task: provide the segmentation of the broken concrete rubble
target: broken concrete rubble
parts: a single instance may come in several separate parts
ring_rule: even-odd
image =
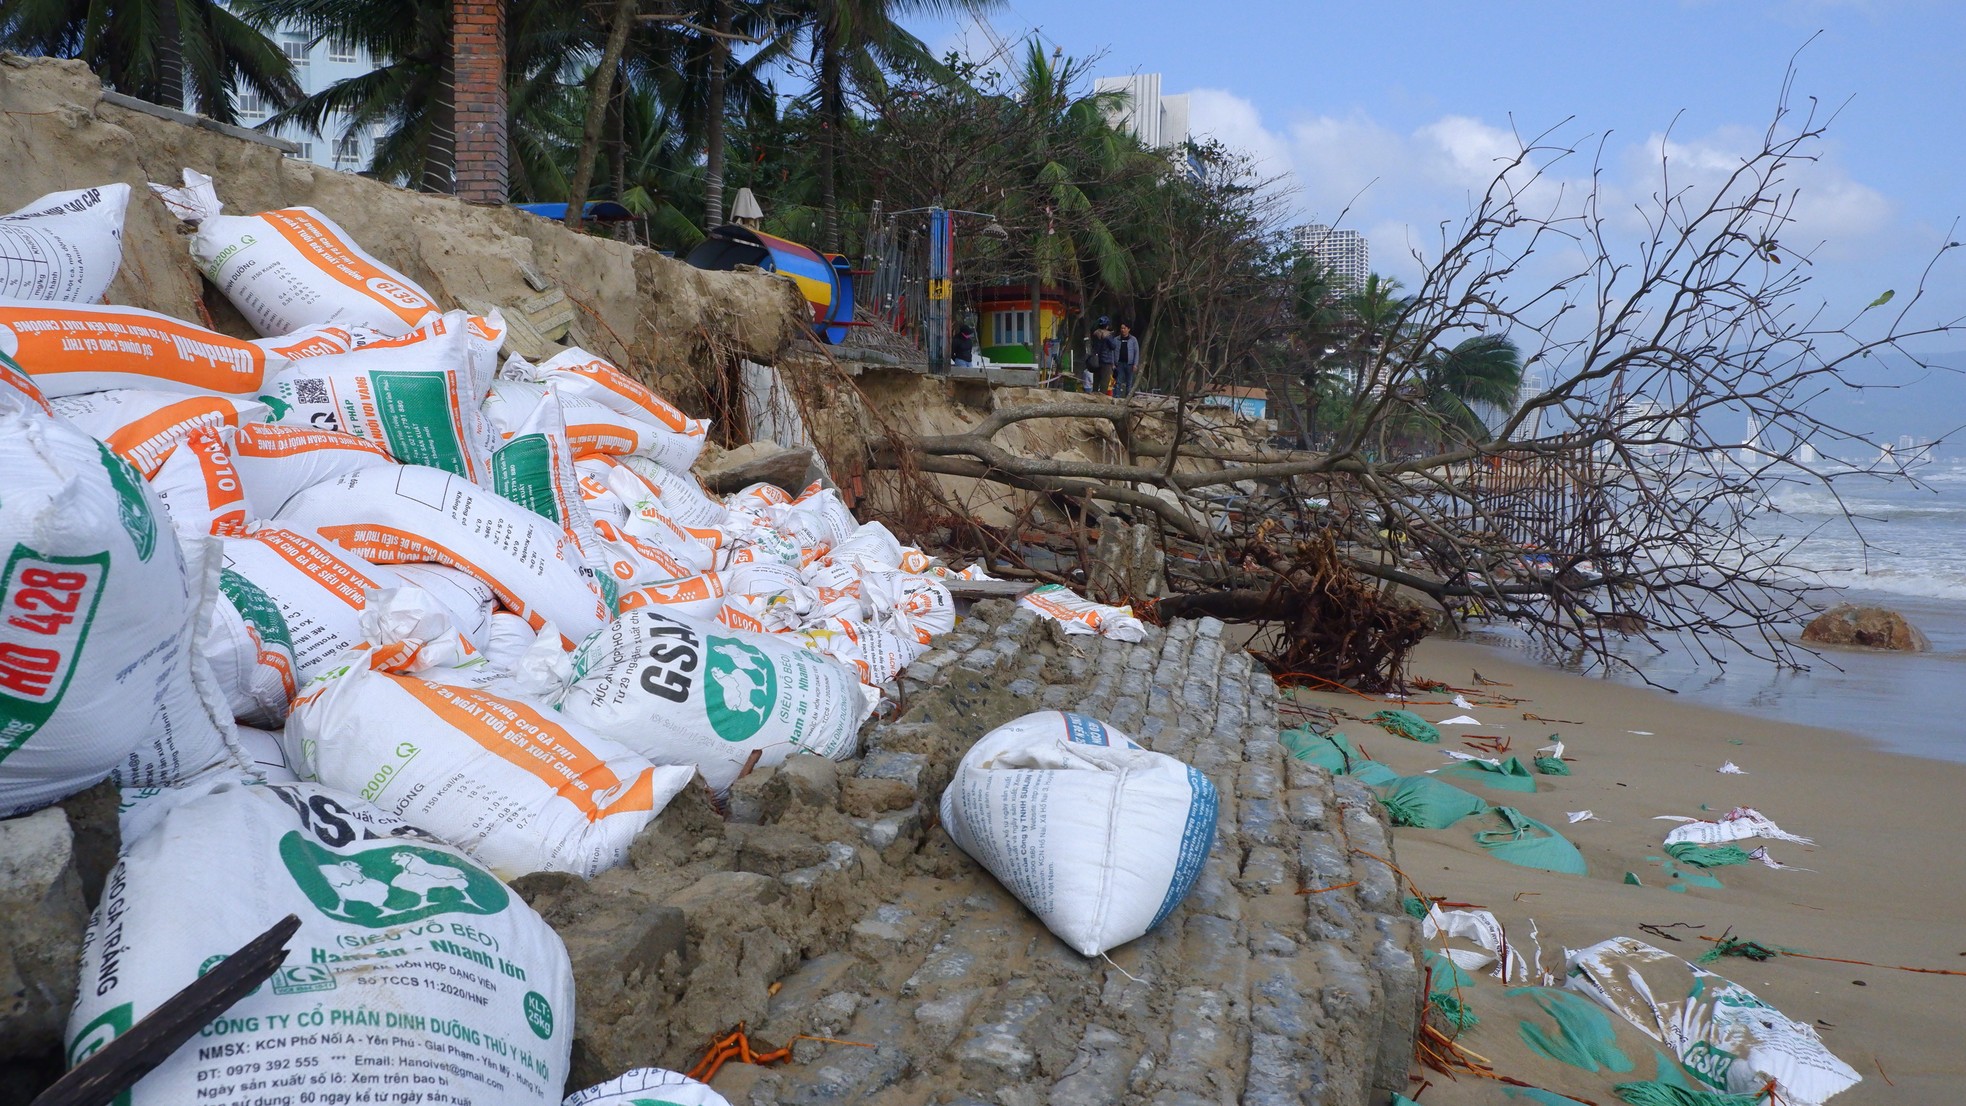
[[[636,844],[629,866],[585,882],[563,876],[529,876],[516,885],[568,940],[579,988],[573,1083],[580,1086],[646,1063],[688,1069],[714,1036],[744,1021],[756,1040],[777,1048],[802,1035],[852,1042],[798,1041],[786,1066],[725,1066],[716,1086],[735,1103],[814,1103],[1377,1102],[1404,1084],[1419,1000],[1416,924],[1402,913],[1389,858],[1388,830],[1368,792],[1281,754],[1272,681],[1222,640],[1219,622],[1184,622],[1137,645],[1066,636],[1030,611],[986,601],[905,674],[902,709],[870,729],[863,758],[842,764],[804,755],[746,777],[731,789],[728,824],[699,796],[674,803]],[[1099,962],[1071,952],[934,827],[934,802],[967,745],[998,724],[1043,707],[1086,711],[1204,770],[1222,793],[1221,828],[1196,892],[1161,927]],[[1359,881],[1324,895],[1298,891]]]

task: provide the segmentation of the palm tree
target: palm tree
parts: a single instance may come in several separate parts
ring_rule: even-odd
[[[384,179],[406,181],[424,191],[449,192],[453,184],[454,115],[450,0],[233,0],[251,22],[268,27],[278,23],[299,27],[318,39],[330,35],[366,49],[376,63],[374,71],[336,83],[296,102],[269,123],[292,123],[319,134],[333,122],[346,134],[377,128],[381,131],[368,172]],[[582,6],[538,0],[512,0],[507,17],[507,81],[514,183],[520,194],[538,194],[542,183],[563,194],[566,182],[552,160],[568,108],[564,83],[573,60],[593,47],[594,33]]]
[[[1075,284],[1081,283],[1080,263],[1088,260],[1102,283],[1113,293],[1124,296],[1133,286],[1133,258],[1098,209],[1091,192],[1097,190],[1093,182],[1117,173],[1129,158],[1139,153],[1137,145],[1107,123],[1107,114],[1118,105],[1121,93],[1073,95],[1082,67],[1056,54],[1048,58],[1035,35],[1029,41],[1012,97],[1024,125],[1011,132],[1027,136],[1033,149],[1017,152],[1035,167],[1031,192],[1020,197],[1033,230],[1043,227],[1033,242],[1034,276],[1045,283],[1068,273]]]
[[[1491,431],[1477,409],[1477,404],[1507,413],[1514,411],[1520,396],[1524,373],[1520,351],[1513,341],[1504,335],[1482,334],[1464,340],[1450,348],[1431,350],[1420,365],[1419,380],[1424,391],[1423,406],[1444,434],[1472,442],[1488,441]]]
[[[983,14],[999,0],[795,0],[791,32],[808,40],[808,56],[816,75],[811,95],[821,131],[820,202],[823,212],[822,245],[827,251],[838,252],[842,245],[838,202],[841,136],[847,124],[849,85],[875,89],[885,82],[884,70],[897,69],[931,73],[947,72],[921,41],[901,27],[898,20],[909,15]]]
[[[95,0],[10,0],[0,7],[0,51],[84,60],[106,84],[121,92],[173,108],[189,107],[215,120],[232,125],[239,121],[231,97],[248,90],[283,108],[301,96],[290,61],[276,44],[217,0],[143,0],[111,4]]]

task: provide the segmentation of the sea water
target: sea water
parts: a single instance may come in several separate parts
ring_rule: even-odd
[[[1940,459],[1917,471],[1917,482],[1862,473],[1839,474],[1828,489],[1819,484],[1783,482],[1770,494],[1775,510],[1759,514],[1750,525],[1757,536],[1780,539],[1789,546],[1788,568],[1798,579],[1819,587],[1808,598],[1818,608],[1842,601],[1897,610],[1931,641],[1930,652],[1908,654],[1842,648],[1796,655],[1806,670],[1780,667],[1737,648],[1715,648],[1724,664],[1669,636],[1612,638],[1619,663],[1572,665],[1530,645],[1519,631],[1500,625],[1472,626],[1474,640],[1528,650],[1539,659],[1633,683],[1649,683],[1701,703],[1760,716],[1859,733],[1900,754],[1966,763],[1966,733],[1955,722],[1966,709],[1966,461]],[[1776,627],[1785,640],[1798,640],[1802,622]]]

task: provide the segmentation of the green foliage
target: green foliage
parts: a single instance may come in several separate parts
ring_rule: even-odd
[[[192,109],[224,123],[239,122],[230,100],[234,93],[254,91],[275,106],[286,106],[301,95],[290,62],[278,46],[218,0],[10,0],[0,7],[0,51],[83,59],[107,84],[127,94],[175,108],[188,103]]]

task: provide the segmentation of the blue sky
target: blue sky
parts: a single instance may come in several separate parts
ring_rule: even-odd
[[[1627,198],[1649,193],[1664,135],[1679,166],[1714,171],[1750,150],[1770,120],[1788,61],[1797,53],[1796,103],[1811,95],[1839,113],[1814,164],[1797,168],[1798,224],[1786,241],[1812,250],[1815,296],[1860,307],[1887,287],[1908,292],[1925,264],[1966,209],[1966,4],[1956,0],[1751,0],[1335,4],[1253,0],[1202,4],[1172,0],[1045,3],[1012,0],[989,19],[998,35],[1012,42],[1034,29],[1073,56],[1101,55],[1097,73],[1160,72],[1165,93],[1190,93],[1194,128],[1257,155],[1296,190],[1292,203],[1306,220],[1337,218],[1369,235],[1375,268],[1405,278],[1418,271],[1409,253],[1437,238],[1439,222],[1463,215],[1512,129],[1530,135],[1564,123],[1562,137],[1592,147],[1604,136],[1605,181]],[[960,20],[916,18],[909,27],[934,47],[989,54],[992,40]],[[1960,251],[1933,281],[1933,313],[1966,314],[1966,251]],[[1588,173],[1587,161],[1558,171],[1574,183]],[[1966,335],[1939,345],[1966,349]]]
[[[1835,116],[1814,163],[1794,167],[1789,182],[1801,192],[1784,246],[1811,256],[1806,302],[1846,318],[1887,288],[1907,298],[1937,247],[1966,238],[1966,0],[1493,0],[1483,3],[1424,0],[1340,4],[1277,0],[1010,1],[989,18],[997,37],[1013,44],[1032,31],[1073,56],[1099,55],[1097,74],[1159,72],[1164,92],[1191,95],[1192,129],[1251,152],[1290,188],[1300,221],[1336,219],[1368,235],[1374,269],[1411,282],[1421,270],[1411,254],[1438,241],[1441,221],[1462,218],[1515,131],[1528,136],[1553,128],[1587,155],[1553,170],[1572,196],[1589,180],[1589,153],[1602,142],[1603,188],[1625,214],[1611,224],[1632,250],[1643,236],[1631,209],[1655,190],[1662,149],[1670,154],[1677,180],[1716,178],[1754,148],[1771,120],[1790,58],[1796,65],[1793,104],[1806,109],[1810,95]],[[1868,361],[1866,372],[1906,386],[1834,399],[1851,426],[1878,433],[1947,434],[1966,422],[1966,381],[1951,373],[1895,375]],[[1912,321],[1925,325],[1966,316],[1966,249],[1942,260]],[[980,60],[994,52],[993,39],[963,19],[915,17],[907,25],[940,53],[954,48]],[[1965,351],[1966,330],[1915,343],[1923,353]],[[1576,269],[1546,254],[1528,277]],[[1966,369],[1966,352],[1942,359]]]

